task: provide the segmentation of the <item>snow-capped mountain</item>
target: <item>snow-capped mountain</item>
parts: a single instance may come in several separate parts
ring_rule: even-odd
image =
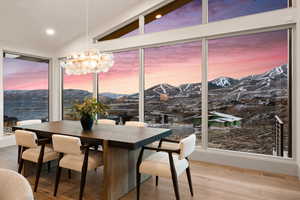
[[[239,81],[239,80],[227,77],[222,77],[215,79],[209,82],[208,85],[209,89],[217,88],[221,88],[230,87],[240,82]]]
[[[167,84],[159,84],[157,85],[156,85],[146,90],[145,91],[145,96],[159,96],[161,94],[165,94],[174,96],[180,92],[180,89],[177,87]]]

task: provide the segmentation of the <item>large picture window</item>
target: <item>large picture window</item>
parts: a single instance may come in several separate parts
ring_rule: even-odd
[[[85,98],[92,97],[93,95],[93,74],[79,75],[68,75],[64,73],[63,76],[63,119],[74,120],[78,120],[74,114],[72,112],[72,107],[74,103],[81,103]]]
[[[145,33],[156,32],[173,29],[186,27],[189,26],[198,25],[202,23],[202,0],[177,0],[145,16]]]
[[[173,133],[172,137],[176,139],[180,139],[194,133],[198,136],[197,144],[201,145],[201,42],[192,42],[194,43],[189,43],[145,49],[145,111],[144,115],[145,121],[154,127],[162,127],[172,129]]]
[[[48,74],[49,60],[37,58],[14,54],[4,53],[4,70],[3,68],[4,75],[4,124],[5,132],[9,132],[11,131],[10,127],[14,126],[17,121],[25,120],[38,119],[44,121],[48,121]]]
[[[138,112],[139,104],[139,52],[137,49],[132,51],[122,52],[114,54],[114,65],[108,72],[104,73],[100,73],[98,76],[98,93],[98,98],[104,103],[109,106],[108,116],[99,116],[102,117],[109,118],[115,120],[120,124],[123,124],[127,121],[133,120],[138,121],[139,119],[139,110]]]
[[[278,9],[287,8],[288,6],[288,0],[208,0],[208,16],[209,22],[210,22],[227,19],[259,13]]]
[[[278,119],[283,122],[284,146],[286,152],[288,148],[287,139],[290,135],[288,126],[289,122],[289,103],[288,80],[289,74],[288,47],[288,30],[276,31],[224,38],[220,39],[210,40],[208,44],[208,75],[209,129],[209,141],[208,146],[214,148],[271,155],[278,155],[276,147],[277,130],[275,125]]]

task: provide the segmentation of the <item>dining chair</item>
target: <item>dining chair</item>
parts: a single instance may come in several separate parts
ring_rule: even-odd
[[[139,200],[140,194],[140,185],[141,173],[168,178],[172,178],[176,200],[180,200],[180,195],[178,185],[178,178],[185,170],[186,172],[188,181],[191,195],[193,196],[193,190],[191,177],[190,170],[190,165],[188,157],[189,157],[191,153],[195,150],[196,142],[196,137],[194,133],[186,138],[182,139],[179,143],[179,148],[175,150],[159,148],[149,147],[146,146],[142,147],[138,160],[136,169],[137,171],[136,181],[137,183],[137,200]],[[144,150],[157,151],[143,161],[143,154]]]
[[[26,125],[39,124],[43,122],[39,119],[34,119],[32,120],[27,120],[19,121],[15,124],[18,126]]]
[[[40,124],[43,122],[39,119],[35,119],[31,120],[27,120],[19,121],[15,124],[18,126],[29,125],[36,124]],[[18,161],[17,159],[18,163],[20,160],[21,146],[18,146]]]
[[[116,121],[115,120],[105,119],[99,119],[98,121],[97,119],[97,124],[101,124],[112,125],[116,125]]]
[[[28,181],[23,176],[12,170],[4,169],[0,169],[0,186],[1,184],[0,191],[0,199],[3,200],[34,200],[34,196],[30,185]]]
[[[38,185],[41,171],[43,163],[48,163],[48,172],[49,170],[49,162],[58,158],[58,154],[55,152],[53,150],[50,146],[46,146],[46,144],[49,144],[51,139],[47,138],[38,139],[35,133],[30,131],[20,130],[16,130],[15,133],[16,144],[21,147],[20,157],[19,164],[18,172],[21,173],[24,164],[24,160],[32,162],[37,164],[36,180],[35,181],[34,192],[38,191],[37,190]]]
[[[125,124],[125,126],[140,127],[147,127],[147,123],[136,121],[127,121]]]
[[[102,152],[98,151],[90,151],[90,145],[82,145],[80,138],[68,136],[56,135],[52,135],[53,146],[55,151],[59,152],[59,160],[56,177],[55,184],[54,192],[54,196],[56,196],[60,179],[61,173],[61,169],[63,168],[76,171],[81,173],[81,178],[80,189],[79,200],[83,198],[84,189],[86,181],[86,177],[87,171],[98,168],[103,165]]]

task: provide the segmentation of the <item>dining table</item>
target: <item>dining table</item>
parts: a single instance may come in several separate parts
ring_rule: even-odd
[[[144,127],[136,127],[120,125],[114,125],[94,124],[93,128],[88,131],[84,131],[81,126],[80,121],[62,120],[60,121],[55,121],[29,125],[15,126],[14,125],[13,130],[23,130],[32,131],[36,133],[38,137],[50,137],[54,134],[78,137],[81,139],[82,143],[89,143],[95,145],[102,145],[103,155],[104,171],[103,169],[104,182],[102,186],[104,189],[101,199],[110,200],[118,200],[136,187],[136,165],[141,147],[145,145],[148,145],[163,138],[172,135],[171,129]],[[150,176],[144,175],[141,180],[144,181]],[[145,158],[151,154],[149,151],[143,158]]]

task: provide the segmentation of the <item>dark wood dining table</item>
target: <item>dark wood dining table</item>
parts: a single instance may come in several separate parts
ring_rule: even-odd
[[[136,164],[141,146],[150,144],[172,134],[170,129],[143,127],[134,127],[118,125],[106,125],[94,124],[94,125],[91,131],[83,131],[79,121],[75,121],[61,120],[63,121],[46,122],[46,123],[30,125],[18,126],[13,127],[13,130],[26,130],[35,132],[40,137],[50,137],[54,134],[65,135],[79,137],[83,143],[89,143],[102,145],[103,150],[104,170],[104,184],[102,185],[104,188],[103,199],[108,200],[115,200],[120,198],[136,187],[135,179],[136,173]],[[144,180],[149,177],[145,176],[141,178]]]

